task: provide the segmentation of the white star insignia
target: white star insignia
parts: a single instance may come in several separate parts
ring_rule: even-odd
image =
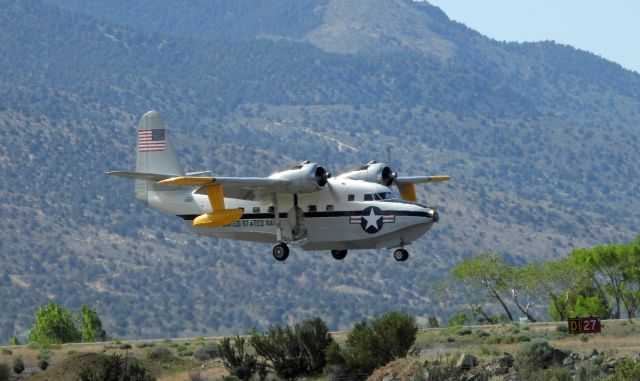
[[[372,226],[376,228],[378,228],[377,223],[382,216],[379,216],[375,214],[373,208],[372,210],[371,208],[369,216],[361,216],[366,220],[367,224],[365,230],[370,229],[368,228]]]

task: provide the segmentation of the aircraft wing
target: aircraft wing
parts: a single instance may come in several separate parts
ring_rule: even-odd
[[[441,175],[437,176],[412,176],[398,177],[394,180],[398,185],[405,184],[410,184],[410,183],[414,184],[434,182],[439,182],[446,181],[450,180],[450,176]]]
[[[224,197],[251,200],[260,199],[268,194],[277,193],[290,193],[289,187],[291,180],[284,179],[257,177],[210,177],[188,176],[180,176],[164,179],[156,182],[161,185],[174,185],[200,188],[194,193],[207,195],[206,187],[217,184],[224,185]]]

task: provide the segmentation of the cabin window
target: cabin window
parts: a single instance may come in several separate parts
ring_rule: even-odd
[[[373,195],[371,194],[365,194],[364,197],[364,201],[372,201],[373,199]]]
[[[253,207],[253,213],[260,213],[260,207]]]
[[[382,200],[381,196],[379,196],[381,195],[377,193],[375,194],[374,195],[374,199],[377,200]]]
[[[334,206],[332,205],[327,205],[326,207],[326,211],[332,211],[334,210]]]
[[[268,207],[268,212],[270,213],[274,213],[275,211],[274,205],[273,207],[272,205]]]
[[[354,201],[355,199],[355,195],[351,194],[349,194],[348,197],[348,201]]]
[[[391,192],[383,192],[378,194],[380,197],[380,198],[384,200],[393,198],[393,196]]]
[[[317,206],[315,205],[309,205],[308,207],[308,211],[311,212],[316,212],[317,210]]]

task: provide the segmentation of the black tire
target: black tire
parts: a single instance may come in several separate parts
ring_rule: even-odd
[[[398,261],[405,261],[407,260],[409,255],[407,250],[403,249],[399,249],[395,250],[393,255],[395,260]]]
[[[277,243],[273,248],[272,252],[275,259],[279,261],[283,261],[287,259],[289,254],[289,249],[287,245],[283,243]]]
[[[334,259],[339,260],[341,260],[345,258],[347,254],[347,250],[331,250],[331,253]]]

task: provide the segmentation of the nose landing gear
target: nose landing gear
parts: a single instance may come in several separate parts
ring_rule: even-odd
[[[331,250],[331,253],[334,259],[339,260],[341,260],[345,258],[347,254],[347,250]]]

